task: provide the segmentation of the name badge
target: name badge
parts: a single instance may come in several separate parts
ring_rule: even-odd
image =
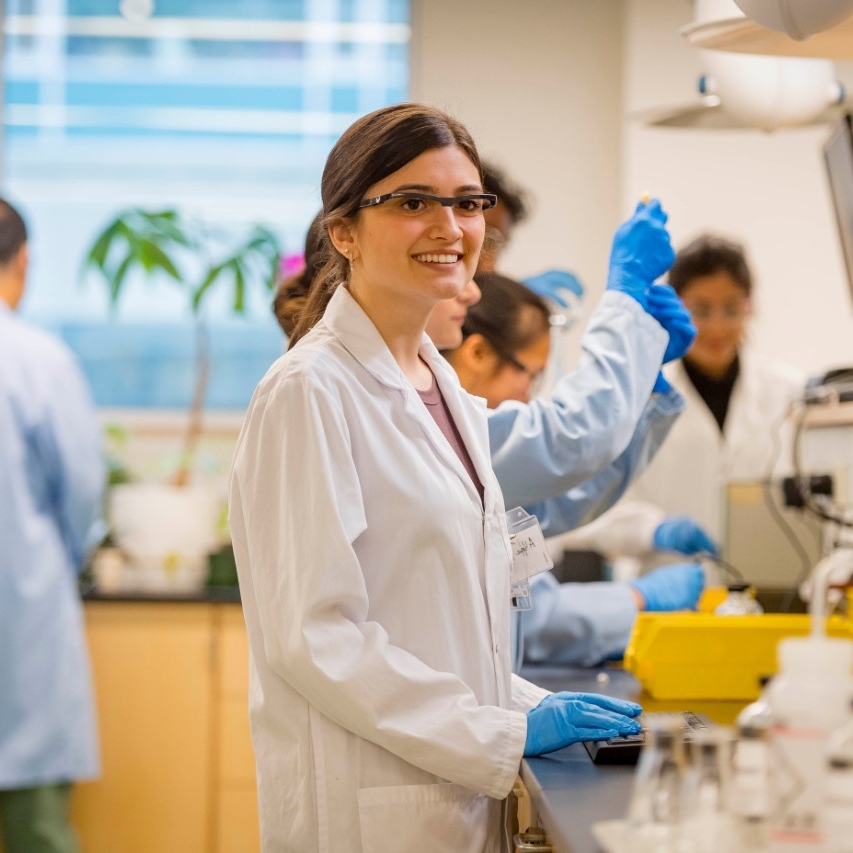
[[[533,606],[529,588],[529,578],[544,571],[551,569],[553,565],[541,528],[536,517],[528,513],[520,506],[506,512],[507,523],[512,551],[511,584],[511,607],[517,610],[531,610]]]

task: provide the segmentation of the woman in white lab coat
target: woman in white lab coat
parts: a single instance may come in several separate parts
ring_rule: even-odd
[[[720,542],[725,485],[730,482],[765,479],[784,470],[790,458],[790,425],[785,421],[790,403],[802,393],[805,379],[793,368],[761,358],[746,346],[745,339],[751,310],[752,278],[742,246],[724,239],[704,234],[679,251],[668,279],[683,300],[699,331],[685,359],[666,368],[665,378],[686,398],[686,409],[652,463],[630,489],[625,501],[587,527],[570,534],[565,541],[573,547],[594,547],[611,556],[643,557],[646,568],[661,560],[650,552],[663,544],[653,535],[660,520],[668,513],[686,514]]]
[[[263,851],[462,851],[495,853],[508,848],[500,816],[523,755],[541,754],[572,742],[638,730],[636,704],[590,695],[547,693],[510,675],[509,635],[510,549],[502,497],[489,460],[485,408],[459,389],[457,378],[422,331],[433,305],[460,292],[473,275],[484,232],[483,209],[494,200],[483,195],[477,151],[463,126],[434,108],[405,104],[373,112],[346,131],[329,155],[322,181],[324,216],[335,253],[319,276],[287,354],[275,363],[256,390],[237,446],[231,477],[230,523],[251,650],[250,695]],[[627,261],[620,284],[645,289],[638,266]]]

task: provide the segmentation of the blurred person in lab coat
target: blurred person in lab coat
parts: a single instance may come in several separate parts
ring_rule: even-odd
[[[434,304],[458,295],[473,277],[485,230],[483,213],[495,200],[483,192],[477,149],[462,124],[430,106],[403,104],[375,111],[354,123],[331,149],[322,178],[324,221],[332,247],[327,262],[313,284],[286,354],[274,364],[255,392],[236,449],[231,477],[230,521],[251,653],[251,719],[258,774],[263,851],[321,851],[342,844],[355,853],[421,849],[496,853],[508,850],[502,802],[513,786],[522,756],[546,753],[570,743],[638,730],[639,705],[590,694],[548,693],[511,674],[509,644],[511,551],[502,495],[490,464],[485,408],[467,394],[423,330]],[[624,239],[613,285],[642,294],[651,282],[635,241]],[[640,231],[669,243],[659,215],[652,209]]]
[[[681,515],[695,521],[718,543],[723,533],[722,516],[726,483],[737,481],[755,481],[778,475],[790,458],[790,426],[785,420],[790,404],[802,393],[805,377],[791,367],[762,358],[747,345],[747,332],[752,310],[753,277],[742,245],[715,235],[703,234],[680,250],[667,278],[690,312],[698,332],[686,357],[665,369],[665,377],[687,400],[686,410],[651,465],[633,485],[625,499],[592,524],[568,535],[564,541],[572,547],[596,548],[617,562],[626,575],[659,563],[661,551],[680,552],[685,538],[676,523],[662,532],[659,525],[667,515]]]
[[[705,584],[702,569],[694,563],[662,568],[633,583],[559,583],[550,572],[539,574],[529,581],[535,610],[520,614],[522,650],[526,650],[529,661],[591,665],[623,654],[638,610],[686,610],[695,606]],[[445,354],[466,390],[485,399],[489,407],[495,410],[508,401],[529,405],[545,370],[551,345],[550,310],[544,301],[520,282],[496,273],[479,273],[474,277],[480,291],[480,299],[466,308],[460,343]],[[578,501],[576,489],[563,497],[526,508],[537,515],[546,535],[557,535],[594,516],[594,510],[581,519],[573,510]],[[673,293],[666,298],[667,324],[673,329],[676,317],[681,324],[682,348],[671,352],[671,358],[682,354],[692,339],[688,316]],[[439,309],[435,310],[426,328],[434,341],[451,341],[454,331]],[[507,449],[492,447],[493,457]]]
[[[24,293],[27,268],[27,232],[22,217],[8,202],[0,200],[0,431],[0,639],[0,836],[5,853],[69,853],[78,847],[67,815],[72,782],[95,777],[99,771],[93,701],[77,579],[88,551],[103,530],[100,522],[105,475],[99,427],[86,383],[71,353],[58,339],[21,319],[15,312]]]

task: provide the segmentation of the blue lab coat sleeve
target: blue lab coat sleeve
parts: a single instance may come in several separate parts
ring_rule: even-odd
[[[526,662],[593,666],[605,660],[620,657],[628,642],[637,612],[637,604],[629,585],[625,583],[560,583],[549,571],[531,578],[530,585],[534,609],[520,614],[521,638],[521,653]]]
[[[671,390],[665,393],[653,395],[647,404],[628,447],[608,468],[561,496],[524,507],[529,513],[536,515],[546,537],[557,536],[587,524],[609,509],[621,498],[636,476],[645,470],[684,407],[684,400],[677,391]]]
[[[582,341],[582,354],[578,368],[558,381],[549,399],[536,399],[528,405],[510,401],[499,406],[488,418],[492,462],[508,507],[532,505],[562,495],[612,465],[629,446],[649,401],[668,340],[667,332],[636,301],[622,293],[607,291],[596,309]]]

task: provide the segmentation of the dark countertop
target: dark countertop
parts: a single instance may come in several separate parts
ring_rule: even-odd
[[[165,592],[161,593],[144,591],[125,591],[113,593],[103,593],[92,586],[81,590],[81,596],[84,602],[162,603],[240,603],[239,587],[235,586],[223,586],[219,587],[208,587],[194,592]]]
[[[523,759],[521,776],[540,819],[558,853],[598,853],[601,849],[591,833],[591,824],[601,821],[624,818],[629,803],[633,782],[634,766],[598,766],[593,764],[582,744],[576,744],[547,756]],[[522,677],[546,689],[594,692],[639,702],[648,711],[692,711],[706,715],[720,724],[731,724],[746,702],[692,702],[656,701],[643,694],[639,683],[634,676],[618,667],[610,666],[589,669],[547,666],[525,666],[521,672]]]

